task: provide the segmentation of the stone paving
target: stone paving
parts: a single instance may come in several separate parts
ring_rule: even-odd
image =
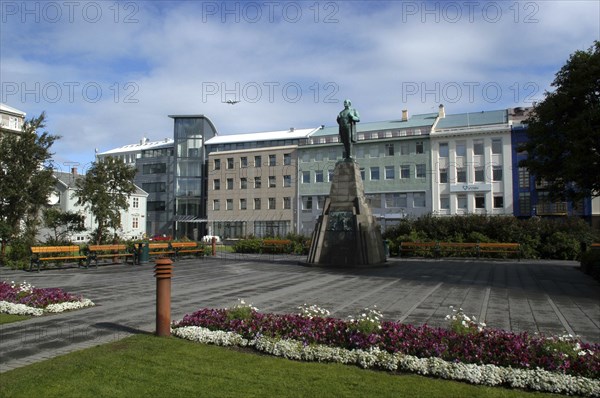
[[[444,318],[449,312],[449,306],[462,307],[466,313],[484,320],[489,327],[507,330],[578,335],[585,341],[600,343],[600,284],[578,270],[578,262],[456,259],[427,260],[419,259],[391,259],[385,267],[370,269],[330,269],[298,265],[304,258],[289,256],[229,255],[203,259],[184,259],[175,263],[172,284],[171,320],[179,320],[185,315],[203,307],[222,308],[234,305],[240,297],[263,312],[298,312],[297,307],[305,303],[318,305],[331,311],[332,316],[343,318],[360,313],[363,308],[376,305],[386,319],[419,325],[446,326]],[[28,273],[0,268],[0,279],[17,282],[26,281],[37,287],[59,287],[93,300],[97,306],[71,312],[34,318],[22,322],[0,325],[0,373],[77,350],[117,340],[135,333],[155,333],[155,281],[152,264],[138,266],[113,264],[87,269],[67,268]]]

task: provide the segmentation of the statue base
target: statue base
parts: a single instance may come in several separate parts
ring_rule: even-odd
[[[307,260],[308,265],[314,265],[336,267],[354,267],[377,266],[382,265],[386,260],[383,241],[379,227],[373,217],[364,195],[364,189],[358,165],[351,159],[346,159],[337,163],[335,167],[329,198],[325,202],[323,213],[319,218],[312,236],[311,245]]]

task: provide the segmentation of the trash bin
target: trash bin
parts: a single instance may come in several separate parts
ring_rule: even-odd
[[[139,253],[139,263],[140,265],[147,264],[149,261],[149,243],[147,242],[143,242],[145,243],[140,243],[138,247]]]
[[[385,257],[388,258],[390,257],[389,245],[389,241],[387,239],[383,241]]]

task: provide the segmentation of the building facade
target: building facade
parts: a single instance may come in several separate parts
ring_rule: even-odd
[[[312,134],[317,129],[291,129],[284,131],[217,136],[207,142],[208,162],[208,234],[226,238],[283,236],[296,230],[298,209],[296,201],[297,193],[297,148],[299,142]]]
[[[101,160],[108,156],[123,160],[127,164],[138,169],[133,182],[148,194],[147,203],[147,213],[144,218],[147,235],[151,237],[155,235],[173,235],[173,221],[175,205],[173,188],[174,184],[174,141],[169,138],[159,141],[151,141],[144,137],[139,143],[127,145],[97,154],[97,159]]]
[[[403,111],[402,117],[396,120],[357,124],[357,143],[353,145],[353,157],[360,167],[366,197],[374,216],[379,222],[383,229],[396,223],[402,218],[412,215],[417,216],[431,212],[431,183],[429,134],[438,118],[438,113],[416,115],[410,118],[407,111]],[[321,128],[300,144],[298,151],[298,203],[299,213],[298,233],[308,235],[312,233],[317,219],[322,212],[325,199],[329,194],[333,172],[336,162],[342,159],[343,148],[338,133],[338,126]]]
[[[76,205],[77,199],[72,196],[75,191],[75,184],[78,179],[84,176],[77,174],[77,169],[73,168],[71,173],[60,172],[56,171],[53,173],[56,179],[55,192],[51,195],[49,204],[58,208],[64,212],[68,212],[79,213],[85,217],[84,223],[85,231],[74,234],[68,238],[75,243],[88,242],[91,233],[97,228],[97,223],[94,217],[90,211],[84,207]],[[129,197],[129,208],[125,211],[121,211],[121,227],[118,231],[108,230],[112,233],[116,233],[122,239],[142,239],[146,234],[146,223],[145,225],[147,194],[136,185],[136,191]]]
[[[7,133],[21,133],[25,120],[26,113],[15,108],[9,106],[3,103],[0,103],[0,135]]]
[[[512,177],[511,168],[512,161],[511,130],[506,110],[446,115],[444,110],[440,107],[440,119],[431,133],[432,207],[432,213],[436,215],[462,215],[466,214],[509,215],[513,213]]]

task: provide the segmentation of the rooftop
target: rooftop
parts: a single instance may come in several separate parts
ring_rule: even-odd
[[[174,140],[171,138],[166,138],[160,141],[151,141],[145,137],[137,143],[131,144],[126,145],[103,152],[98,153],[98,155],[104,155],[119,154],[131,152],[139,152],[143,150],[152,149],[157,149],[167,147],[172,147],[174,144]]]
[[[440,119],[436,126],[436,130],[451,129],[463,127],[468,127],[490,125],[504,124],[508,123],[508,113],[506,109],[501,110],[472,112],[457,114],[447,114],[444,118]]]
[[[356,124],[357,133],[373,131],[394,130],[410,129],[417,127],[431,127],[434,123],[439,113],[429,113],[425,114],[420,114],[410,117],[406,120],[395,120],[371,122],[360,122]],[[338,134],[338,125],[333,126],[323,127],[310,136],[312,137],[327,136]]]
[[[291,129],[276,131],[237,134],[221,135],[208,139],[205,143],[205,145],[209,145],[228,144],[242,142],[244,142],[278,140],[299,139],[308,137],[314,132],[318,130],[317,128],[309,128],[301,129],[289,128]]]

